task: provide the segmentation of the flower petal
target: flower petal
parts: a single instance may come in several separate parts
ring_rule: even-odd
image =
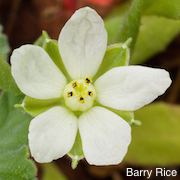
[[[45,163],[50,162],[55,159],[57,159],[63,156],[69,152],[73,146],[76,137],[77,131],[77,118],[72,112],[65,108],[58,106],[57,106],[50,109],[36,117],[31,121],[29,128],[29,135],[28,133],[29,145],[31,153],[31,154],[37,162],[41,163]]]
[[[12,71],[12,75],[21,91],[25,94],[31,97],[38,99],[45,99],[58,98],[62,96],[63,90],[66,84],[66,79],[65,77],[51,59],[44,49],[38,46],[32,45],[24,45],[19,48],[13,51],[13,53],[11,57]]]
[[[138,109],[151,102],[160,95],[164,93],[166,89],[170,86],[171,80],[168,72],[162,69],[145,67],[141,66],[123,66],[121,67],[117,67],[110,70],[106,73],[97,79],[94,85],[96,90],[97,96],[96,100],[103,105],[109,107],[116,109],[128,111],[133,111]]]
[[[83,150],[85,157],[89,164],[100,165],[108,165],[117,164],[121,162],[127,152],[127,149],[130,143],[131,139],[131,128],[129,124],[124,120],[120,117],[114,113],[104,108],[96,106],[85,112],[81,115],[78,122],[80,134],[81,135]]]
[[[65,25],[61,31],[58,42],[59,48],[60,53],[64,64],[66,68],[72,79],[81,79],[87,77],[85,76],[93,77],[97,71],[103,59],[106,50],[107,44],[107,33],[104,27],[104,23],[101,17],[92,9],[88,7],[79,9],[75,12]]]

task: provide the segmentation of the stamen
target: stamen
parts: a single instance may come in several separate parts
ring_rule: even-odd
[[[68,91],[67,93],[67,97],[70,97],[74,96],[74,92],[72,91]]]
[[[91,83],[92,83],[92,79],[88,77],[86,77],[85,80],[85,84],[88,85]]]
[[[76,81],[72,82],[71,83],[73,88],[77,87],[78,86],[78,82]]]
[[[65,105],[73,111],[85,111],[92,107],[94,103],[94,101],[96,97],[96,92],[92,84],[90,83],[92,82],[91,78],[87,77],[83,79],[76,79],[72,80],[71,82],[67,84],[63,92],[63,96],[65,104]]]
[[[87,94],[88,95],[91,97],[93,96],[93,92],[92,91],[88,91]]]
[[[78,101],[83,104],[84,104],[85,101],[83,96],[79,96],[79,97]]]

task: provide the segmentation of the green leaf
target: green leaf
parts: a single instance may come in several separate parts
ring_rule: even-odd
[[[133,40],[130,47],[131,47],[131,51],[132,51],[136,41],[139,29],[141,14],[143,2],[143,0],[134,0],[131,5],[127,13],[121,13],[123,12],[127,12],[123,10],[122,12],[120,11],[119,14],[119,18],[113,19],[115,20],[114,23],[115,26],[114,35],[111,40],[110,43],[117,43],[126,41],[128,38],[132,37]],[[117,24],[118,20],[120,22]],[[108,26],[106,22],[106,27]],[[118,25],[120,27],[117,29]],[[115,34],[115,30],[117,31]],[[112,32],[109,33],[112,34]],[[113,27],[112,25],[111,27]]]
[[[180,145],[179,141],[180,133],[180,106],[176,105],[171,105],[163,103],[154,103],[147,106],[135,112],[135,118],[142,120],[142,126],[133,128],[132,135],[133,139],[130,145],[129,150],[125,159],[126,162],[131,163],[142,165],[166,166],[174,164],[180,164]]]
[[[177,36],[180,31],[180,20],[166,19],[168,18],[153,16],[146,16],[142,17],[140,30],[136,45],[135,46],[134,51],[132,55],[132,60],[131,58],[130,64],[137,64],[145,62],[146,60],[150,58],[157,53],[163,51],[172,40],[173,39]]]
[[[7,37],[4,33],[3,35],[3,31],[2,33],[3,29],[2,25],[0,25],[0,51],[2,55],[2,57],[3,55],[6,60],[10,51],[10,47],[7,39]]]
[[[54,99],[42,100],[36,99],[26,96],[23,101],[22,104],[16,104],[15,106],[19,108],[21,108],[25,111],[32,116],[34,116],[34,117],[40,114],[53,107],[58,105],[62,105],[62,99],[56,98],[58,99]]]
[[[82,159],[84,156],[82,148],[82,143],[79,131],[78,131],[75,142],[71,150],[68,154],[72,160],[72,168],[75,169],[77,167],[78,161]]]
[[[119,29],[120,25],[121,24],[122,24],[124,18],[122,17],[124,16],[115,16],[117,17],[109,18],[105,19],[105,27],[108,33],[108,44],[110,45],[114,43],[118,43],[120,42],[116,41],[115,36],[117,33]]]
[[[56,167],[55,163],[51,163],[47,164],[41,164],[42,169],[43,171],[42,180],[67,180],[67,179],[57,166]]]
[[[131,47],[131,51],[132,51],[136,41],[138,34],[140,23],[141,14],[143,2],[143,0],[134,0],[132,3],[131,7],[127,16],[126,16],[124,21],[118,32],[118,33],[115,37],[115,39],[119,41],[119,42],[123,42],[127,40],[128,38],[132,37],[133,40],[130,47]]]
[[[105,18],[104,23],[105,21],[105,27],[108,33],[108,44],[116,43],[118,42],[114,39],[115,33],[116,35],[119,29],[121,24],[122,24],[125,17],[124,17],[130,7],[131,4],[130,1],[126,1],[126,2],[122,4],[113,10],[113,12]]]
[[[117,44],[116,44],[109,46],[108,47],[105,54],[104,58],[98,71],[94,77],[93,76],[93,81],[94,81],[100,76],[106,72],[114,67],[121,66],[125,66],[129,64],[129,60],[130,54],[128,46],[128,43],[127,46],[125,42],[124,44],[121,43]]]
[[[146,10],[153,5],[153,3],[157,1],[158,0],[144,0],[143,4],[143,8],[142,13]]]
[[[15,102],[16,103],[20,103],[23,99],[23,95],[20,95],[16,96],[10,93],[6,92],[4,92],[1,97],[0,106],[0,179],[3,180],[35,180],[36,171],[36,167],[32,161],[28,159],[29,155],[27,143],[28,128],[31,117],[26,114],[23,114],[19,112],[19,110],[14,107]]]
[[[68,73],[65,68],[59,52],[58,46],[58,42],[56,40],[48,39],[48,37],[47,32],[46,34],[44,30],[43,33],[46,35],[44,35],[46,38],[44,42],[43,48],[44,48],[54,62],[61,71],[66,77],[68,81],[71,81],[71,79]]]
[[[21,93],[14,80],[11,74],[11,71],[10,66],[7,61],[7,57],[10,50],[10,49],[9,45],[7,41],[7,37],[3,34],[2,33],[2,27],[0,24],[0,68],[1,66],[0,74],[0,88],[4,90],[5,91],[9,91],[15,94],[19,94]]]
[[[0,75],[0,88],[4,90],[4,91],[8,91],[13,93],[16,94],[20,94],[21,92],[17,86],[11,74],[11,70],[10,66],[6,60],[0,52],[0,68],[1,66]]]
[[[167,18],[180,19],[180,1],[178,0],[145,0],[144,5],[144,10],[143,14],[146,15],[155,15],[167,17]]]

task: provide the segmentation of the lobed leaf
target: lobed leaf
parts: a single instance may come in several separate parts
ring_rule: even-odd
[[[27,138],[29,122],[31,118],[29,115],[20,113],[20,111],[14,107],[15,102],[16,103],[20,103],[22,100],[24,96],[20,95],[16,96],[10,93],[6,92],[5,91],[2,95],[0,103],[0,179],[3,180],[35,180],[36,171],[36,167],[32,161],[28,159],[29,155],[27,142]]]
[[[0,68],[1,66],[0,75],[0,88],[4,90],[4,91],[8,91],[13,93],[16,94],[20,94],[21,92],[17,86],[11,74],[11,70],[10,66],[4,57],[1,53],[0,51]]]
[[[10,51],[10,47],[7,39],[7,37],[4,33],[3,35],[3,31],[2,33],[3,29],[2,25],[0,25],[0,52],[2,55],[2,57],[3,55],[6,60]]]
[[[16,84],[11,74],[10,66],[7,61],[8,53],[10,52],[10,48],[8,43],[6,35],[5,36],[2,32],[3,29],[1,25],[0,26],[0,68],[0,88],[4,90],[5,91],[9,91],[13,93],[17,94],[21,93]]]

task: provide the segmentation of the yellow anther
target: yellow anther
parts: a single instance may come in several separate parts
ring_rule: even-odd
[[[74,96],[74,92],[72,91],[68,91],[67,93],[67,97],[70,97]]]
[[[76,81],[72,81],[74,82],[71,82],[73,88],[77,87],[78,86],[78,82]]]
[[[88,91],[87,94],[88,95],[92,97],[93,96],[93,92],[92,91]]]
[[[88,77],[86,77],[85,80],[85,84],[88,85],[90,84],[88,83],[92,83],[92,79]]]
[[[85,100],[84,101],[84,96],[79,96],[79,97],[78,101],[83,104],[84,104]]]
[[[73,111],[85,111],[89,109],[93,106],[95,98],[96,98],[96,92],[94,86],[93,88],[92,80],[88,77],[87,77],[83,79],[75,79],[73,80],[65,86],[63,93],[64,102],[67,107]]]

